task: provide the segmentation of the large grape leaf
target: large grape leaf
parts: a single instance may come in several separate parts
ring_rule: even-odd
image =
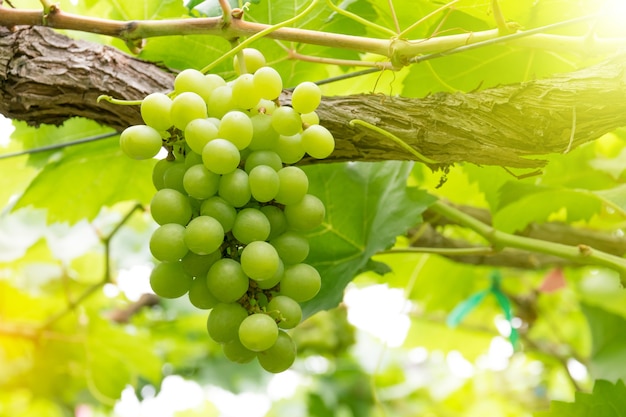
[[[344,288],[358,273],[366,269],[371,256],[391,246],[396,236],[404,233],[411,226],[420,221],[420,215],[435,198],[423,192],[406,188],[407,178],[411,169],[411,163],[388,161],[381,163],[365,163],[321,164],[305,167],[311,183],[310,192],[323,200],[326,207],[326,219],[322,227],[310,234],[311,251],[307,261],[318,269],[322,277],[322,288],[317,297],[304,305],[305,315],[310,315],[317,311],[334,307],[340,302]]]
[[[603,309],[589,305],[583,304],[582,310],[588,321],[592,337],[592,351],[589,366],[590,372],[595,378],[615,381],[619,379],[626,380],[626,368],[624,365],[626,362],[626,334],[623,329],[626,329],[626,319],[622,316],[611,313]]]
[[[117,202],[134,200],[144,203],[149,202],[154,191],[149,180],[155,160],[135,161],[122,154],[117,140],[113,138],[72,147],[65,150],[63,157],[46,165],[32,182],[15,205],[14,209],[31,205],[40,208],[48,208],[48,222],[67,222],[74,223],[84,218],[91,220],[97,215],[103,206],[111,206]]]
[[[613,385],[610,381],[601,380],[596,380],[594,386],[592,394],[577,392],[574,403],[569,403],[558,401],[552,401],[549,411],[534,413],[534,417],[626,417],[626,387],[623,381],[619,381]]]

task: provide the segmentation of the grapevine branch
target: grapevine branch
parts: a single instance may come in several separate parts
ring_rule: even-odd
[[[428,159],[447,165],[463,161],[486,165],[496,165],[521,168],[536,168],[544,165],[545,161],[528,158],[537,155],[563,152],[571,145],[572,149],[626,124],[626,54],[619,54],[592,67],[546,79],[499,87],[463,94],[438,93],[419,99],[380,96],[375,94],[325,97],[318,110],[321,119],[337,140],[336,150],[327,162],[354,160],[370,161],[387,160],[416,160],[415,155],[388,138],[396,137]],[[174,75],[155,64],[139,60],[110,47],[70,38],[41,27],[21,27],[12,31],[0,28],[0,113],[12,119],[23,120],[32,125],[47,124],[61,125],[68,118],[77,116],[91,119],[120,131],[130,125],[143,123],[137,106],[117,106],[107,102],[96,103],[97,96],[106,95],[128,100],[138,100],[155,91],[171,91]],[[361,125],[348,125],[352,119],[359,119],[388,133],[381,133]],[[574,105],[577,109],[575,131],[572,135],[572,117]],[[290,93],[286,91],[281,100],[287,104],[290,99]]]

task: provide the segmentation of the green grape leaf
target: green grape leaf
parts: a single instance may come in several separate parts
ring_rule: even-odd
[[[155,160],[147,160],[141,161],[133,160],[123,154],[116,139],[108,139],[65,149],[62,158],[48,164],[31,183],[13,209],[30,206],[48,209],[48,222],[66,222],[75,223],[85,218],[89,220],[94,219],[103,206],[109,206],[122,201],[137,201],[148,204],[154,192],[149,180]]]
[[[626,369],[623,365],[626,361],[626,334],[623,329],[626,329],[626,319],[622,316],[611,313],[601,308],[592,306],[586,304],[582,304],[582,310],[587,319],[591,331],[592,341],[592,351],[590,359],[589,368],[591,373],[595,378],[615,381],[619,379],[626,380]]]
[[[605,380],[596,380],[591,394],[580,392],[575,393],[575,403],[568,403],[560,401],[552,401],[549,411],[545,411],[534,413],[534,417],[626,417],[626,387],[623,381],[619,381],[614,384]]]
[[[435,198],[423,192],[407,193],[407,178],[411,169],[411,163],[390,161],[381,163],[318,164],[305,168],[310,180],[310,192],[322,199],[326,207],[326,219],[323,226],[309,234],[311,249],[307,262],[316,267],[320,273],[323,281],[321,290],[318,296],[304,305],[304,311],[307,316],[317,311],[336,306],[342,298],[343,289],[357,274],[365,269],[371,256],[382,250],[389,248],[394,242],[395,237],[406,232],[409,227],[419,222],[421,214]]]
[[[624,214],[626,214],[626,184],[624,184],[610,189],[604,190],[594,191],[593,193],[601,199],[620,211]]]

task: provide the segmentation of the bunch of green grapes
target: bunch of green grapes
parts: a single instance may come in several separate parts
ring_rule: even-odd
[[[291,366],[296,356],[295,343],[286,331],[298,325],[302,317],[301,303],[313,298],[320,289],[321,279],[317,270],[305,262],[309,252],[309,243],[304,233],[320,226],[326,214],[322,200],[308,193],[309,183],[306,173],[295,165],[306,153],[314,158],[326,158],[334,151],[334,137],[321,125],[315,111],[321,100],[321,91],[315,83],[305,82],[293,89],[291,106],[281,106],[278,99],[283,89],[282,79],[277,71],[265,65],[265,58],[256,50],[246,49],[243,54],[244,62],[235,62],[235,69],[241,74],[229,83],[216,74],[205,75],[195,70],[184,70],[175,79],[173,95],[151,93],[141,103],[141,114],[146,124],[128,127],[120,136],[121,149],[131,157],[138,159],[154,157],[164,145],[169,152],[168,157],[155,164],[153,182],[157,190],[150,204],[152,216],[159,225],[150,239],[150,250],[159,263],[151,272],[150,281],[154,293],[166,298],[177,298],[187,294],[192,304],[201,309],[210,309],[207,326],[209,336],[222,345],[225,356],[235,362],[246,363],[256,358],[262,367],[270,372],[282,372]]]

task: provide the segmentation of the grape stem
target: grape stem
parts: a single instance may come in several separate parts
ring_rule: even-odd
[[[411,154],[421,161],[428,164],[438,164],[439,162],[424,156],[404,141],[390,132],[387,131],[374,125],[359,119],[354,119],[349,122],[349,126],[359,125],[363,126],[380,134],[390,139]]]
[[[442,201],[438,200],[428,208],[432,211],[476,232],[493,245],[493,250],[499,250],[506,247],[520,249],[560,257],[581,265],[590,265],[606,267],[619,272],[622,285],[626,285],[626,259],[597,250],[583,244],[572,246],[512,234],[500,231],[462,211]]]
[[[122,105],[129,105],[127,106],[136,105],[141,105],[142,101],[143,100],[126,100],[113,98],[112,96],[106,95],[101,95],[97,98],[97,102],[105,101],[113,104]]]

